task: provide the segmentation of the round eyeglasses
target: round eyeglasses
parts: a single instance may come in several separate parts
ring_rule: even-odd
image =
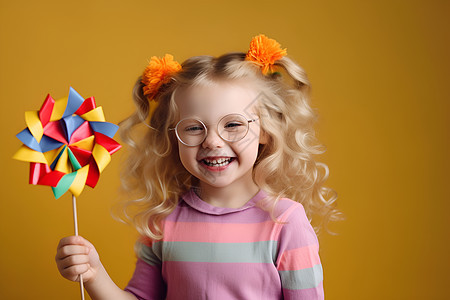
[[[240,114],[230,114],[221,118],[217,124],[217,131],[219,136],[224,140],[230,142],[236,142],[243,139],[247,134],[249,130],[249,123],[257,121],[259,119],[248,119],[244,116]],[[207,126],[200,120],[193,118],[186,118],[179,121],[174,128],[169,128],[169,130],[174,130],[179,141],[186,146],[197,146],[203,143],[207,135]]]

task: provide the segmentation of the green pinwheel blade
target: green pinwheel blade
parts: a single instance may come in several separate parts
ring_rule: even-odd
[[[70,187],[74,180],[76,176],[77,172],[73,172],[63,176],[58,183],[56,187],[52,187],[53,192],[56,199],[57,199],[63,195]]]
[[[75,156],[72,151],[71,151],[69,147],[67,147],[69,159],[71,161],[72,167],[73,167],[75,171],[80,169],[81,167],[80,163],[77,160]]]

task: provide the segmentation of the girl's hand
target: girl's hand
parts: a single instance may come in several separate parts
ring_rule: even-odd
[[[94,246],[87,240],[80,236],[69,236],[60,240],[55,258],[58,269],[61,275],[65,278],[72,281],[79,281],[79,275],[83,275],[83,282],[88,282],[95,279],[102,267],[98,254]]]

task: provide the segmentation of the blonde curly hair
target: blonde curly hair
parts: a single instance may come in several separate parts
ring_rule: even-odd
[[[122,186],[132,200],[128,200],[123,203],[124,218],[135,226],[140,234],[157,240],[163,237],[162,220],[177,207],[179,196],[196,184],[196,178],[187,172],[180,161],[176,136],[168,130],[178,122],[178,113],[174,94],[178,89],[225,80],[251,79],[261,91],[257,99],[257,109],[263,134],[267,137],[268,142],[260,145],[258,156],[253,169],[254,182],[269,195],[261,205],[271,213],[280,198],[287,197],[302,204],[317,233],[330,222],[341,218],[341,213],[335,208],[336,192],[322,185],[329,175],[327,165],[315,161],[314,156],[324,152],[323,147],[316,141],[313,125],[317,118],[310,104],[310,87],[305,71],[289,58],[284,57],[276,61],[277,72],[267,75],[263,75],[259,66],[253,62],[245,59],[246,54],[240,52],[226,54],[219,57],[203,56],[192,57],[183,63],[181,71],[172,76],[171,80],[163,85],[154,99],[159,103],[151,117],[148,126],[142,126],[149,118],[150,105],[143,93],[143,84],[140,77],[136,83],[133,93],[136,110],[132,115],[120,123],[120,131],[122,139],[129,147],[129,154],[122,175]]]

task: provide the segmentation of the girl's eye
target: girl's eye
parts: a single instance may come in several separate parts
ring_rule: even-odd
[[[224,128],[228,130],[238,129],[238,127],[243,126],[243,124],[239,122],[227,122],[229,123],[225,124]]]
[[[198,125],[193,125],[195,126],[189,126],[184,129],[184,131],[188,132],[189,133],[197,133],[203,131],[203,127]]]

